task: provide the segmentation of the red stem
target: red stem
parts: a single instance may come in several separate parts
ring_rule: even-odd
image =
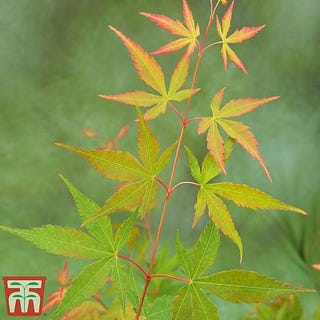
[[[149,277],[154,278],[160,277],[163,278],[167,278],[182,282],[189,283],[190,281],[190,279],[180,278],[182,277],[177,277],[172,275],[166,274],[154,274]]]
[[[144,301],[150,282],[153,277],[157,277],[157,275],[152,275],[152,270],[154,265],[160,238],[162,231],[165,218],[170,198],[173,191],[177,186],[172,188],[173,182],[175,176],[177,164],[179,157],[181,149],[182,143],[186,128],[189,122],[188,119],[188,115],[190,107],[192,97],[189,97],[187,101],[186,110],[183,119],[180,115],[181,125],[181,129],[177,147],[174,160],[172,167],[169,183],[167,189],[167,194],[164,203],[157,232],[157,236],[152,250],[151,259],[148,271],[148,274],[145,274],[146,280],[142,295],[139,304],[136,316],[136,320],[140,320],[139,319]],[[192,78],[191,89],[194,88],[198,72],[200,62],[205,48],[205,44],[211,25],[213,21],[215,12],[221,0],[218,0],[214,8],[211,7],[209,20],[203,37],[200,45],[198,53]],[[163,277],[172,278],[180,281],[189,282],[189,280],[183,279],[168,275],[160,275]],[[138,267],[136,263],[134,264]]]
[[[134,260],[130,258],[119,253],[117,253],[117,257],[125,260],[131,263],[137,267],[144,275],[145,277],[149,277],[149,274],[145,271],[141,265],[140,265]]]

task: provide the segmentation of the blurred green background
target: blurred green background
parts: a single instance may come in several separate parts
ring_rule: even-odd
[[[114,136],[126,124],[130,124],[129,134],[121,141],[120,147],[135,153],[136,126],[133,121],[136,117],[134,108],[98,99],[97,94],[144,89],[144,85],[137,77],[126,50],[117,37],[106,27],[112,24],[151,51],[173,38],[139,15],[139,11],[167,14],[173,18],[181,18],[181,0],[175,0],[54,0],[22,0],[16,1],[0,0],[0,100],[0,136],[1,140],[0,175],[0,206],[1,224],[19,227],[39,226],[43,224],[80,225],[74,205],[57,173],[62,173],[83,191],[102,204],[112,191],[115,185],[104,179],[80,158],[54,146],[55,140],[86,148],[95,148]],[[253,185],[283,201],[305,209],[309,213],[307,217],[285,212],[255,212],[230,205],[230,209],[244,243],[244,259],[241,266],[236,247],[224,236],[215,269],[246,268],[298,285],[320,289],[320,273],[311,268],[312,263],[320,262],[320,113],[319,109],[320,85],[319,71],[320,29],[320,5],[318,0],[299,1],[283,0],[242,0],[236,1],[232,28],[268,24],[255,39],[233,47],[246,65],[249,75],[245,75],[231,64],[224,73],[218,47],[210,48],[201,64],[198,85],[202,88],[201,98],[195,97],[191,116],[209,115],[208,104],[213,94],[223,86],[227,87],[225,101],[231,98],[280,95],[281,99],[243,117],[243,121],[251,127],[260,143],[260,149],[271,172],[273,183],[268,182],[257,162],[237,146],[228,164],[228,176],[220,179]],[[0,233],[1,249],[0,275],[47,275],[47,295],[56,288],[55,269],[63,267],[63,258],[47,254],[10,235]],[[184,243],[191,245],[205,222],[191,230],[195,192],[193,188],[184,187],[174,196],[166,222],[163,240],[174,239],[177,227],[184,233]],[[164,148],[176,138],[179,130],[175,117],[169,112],[151,124]],[[233,305],[218,300],[222,319],[237,319],[244,315],[249,306],[243,304]],[[185,143],[201,158],[205,153],[205,138],[197,136],[195,123],[187,132]],[[209,5],[207,0],[189,0],[194,15],[204,31]],[[319,294],[302,296],[308,320],[316,305],[320,305]],[[159,61],[170,74],[179,54],[166,57],[159,57]],[[190,178],[187,165],[183,156],[176,181]],[[84,128],[95,130],[104,138],[88,139],[81,133]],[[70,261],[71,274],[76,275],[84,262]],[[4,299],[0,299],[0,319],[6,319]],[[213,31],[210,36],[213,42],[218,39]],[[160,215],[156,209],[154,221]]]

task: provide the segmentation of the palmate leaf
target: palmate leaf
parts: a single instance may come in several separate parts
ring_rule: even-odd
[[[303,214],[307,213],[303,210],[298,208],[287,204],[280,201],[263,192],[258,189],[243,185],[225,182],[222,182],[209,185],[208,188],[213,192],[223,197],[232,201],[239,206],[253,209],[254,210],[258,209],[279,210],[284,210],[291,211]]]
[[[78,154],[84,158],[100,173],[109,178],[123,182],[115,193],[108,198],[103,206],[94,213],[87,217],[85,224],[112,213],[122,211],[128,211],[132,212],[139,208],[139,212],[143,216],[153,208],[155,204],[155,200],[158,189],[158,183],[155,178],[166,166],[170,160],[172,152],[176,145],[176,142],[170,146],[160,155],[160,146],[158,141],[153,134],[149,125],[138,109],[137,110],[139,118],[138,127],[138,141],[137,141],[140,158],[142,163],[130,153],[117,150],[85,150],[64,144],[60,143],[55,144]]]
[[[34,246],[50,253],[80,259],[90,259],[108,257],[112,256],[112,248],[105,246],[82,231],[69,227],[64,227],[52,225],[45,225],[45,226],[28,229],[22,229],[0,226],[0,229],[22,238],[32,243]]]
[[[220,197],[233,201],[237,205],[255,210],[259,209],[272,210],[283,210],[295,212],[302,214],[307,214],[304,210],[282,202],[263,192],[258,189],[245,185],[231,183],[227,182],[213,183],[209,183],[211,179],[221,172],[221,169],[209,154],[204,158],[201,168],[201,170],[197,159],[190,150],[186,148],[188,156],[190,169],[192,175],[199,184],[199,189],[196,202],[194,207],[195,211],[193,226],[197,223],[200,218],[204,215],[206,208],[208,209],[208,214],[217,227],[237,245],[240,251],[240,260],[242,257],[242,244],[241,239],[235,227],[227,207]],[[233,143],[233,139],[228,139],[224,146],[224,152],[227,159],[232,151]]]
[[[83,223],[92,217],[100,210],[100,206],[91,199],[81,192],[69,181],[64,177],[61,174],[60,177],[63,181],[69,190],[77,206],[78,211],[81,219]],[[98,240],[108,246],[114,251],[112,227],[111,221],[109,217],[103,217],[86,224],[86,227],[89,233]]]
[[[61,303],[56,311],[50,316],[50,320],[59,319],[60,315],[78,305],[82,302],[88,299],[104,286],[106,277],[110,271],[114,258],[115,257],[109,257],[100,260],[89,265],[83,269],[80,273],[73,281],[67,291]]]
[[[218,320],[219,318],[218,312],[216,307],[206,294],[205,295],[199,286],[192,284],[185,286],[178,291],[173,301],[173,320],[192,320],[196,319],[213,320]]]
[[[229,58],[231,62],[239,68],[247,75],[247,71],[244,65],[240,59],[231,48],[229,44],[240,43],[253,37],[261,30],[266,26],[264,25],[256,27],[244,27],[239,30],[238,29],[233,33],[229,36],[227,35],[229,31],[232,17],[232,13],[234,4],[233,0],[229,7],[226,11],[222,19],[221,24],[217,15],[216,20],[216,27],[218,34],[221,38],[222,42],[221,54],[225,69],[227,68],[228,58]]]
[[[193,223],[193,227],[197,223],[199,219],[204,213],[205,207],[209,208],[208,209],[208,214],[211,219],[214,223],[217,228],[219,229],[237,245],[239,249],[240,253],[240,262],[242,259],[243,251],[243,247],[241,239],[237,231],[227,207],[223,201],[213,193],[210,189],[210,185],[206,185],[201,187],[198,193],[198,197],[197,202],[195,206],[195,215]],[[200,207],[196,205],[199,201],[202,205],[201,209],[204,211],[198,211]]]
[[[146,178],[150,176],[148,171],[143,167],[135,157],[128,152],[117,150],[98,149],[94,150],[85,150],[61,143],[56,143],[57,146],[64,148],[76,153],[86,159],[99,173],[103,174],[107,178],[119,181],[133,181]]]
[[[147,313],[147,319],[150,320],[165,320],[172,319],[172,313],[171,309],[172,301],[172,297],[170,296],[165,295],[157,298],[154,302],[150,308]]]
[[[169,90],[167,91],[164,75],[162,69],[153,56],[146,52],[143,48],[114,27],[110,26],[110,27],[122,41],[128,50],[135,67],[138,75],[145,83],[156,91],[159,95],[142,91],[136,91],[110,95],[103,94],[98,96],[104,99],[115,101],[129,105],[141,107],[153,107],[144,114],[144,119],[153,119],[157,117],[161,114],[165,113],[168,101],[181,101],[187,99],[196,93],[200,89],[186,89],[180,90],[186,79],[189,67],[189,61],[188,57],[182,57],[178,63],[172,75],[170,83]]]
[[[181,288],[177,293],[173,301],[172,309],[173,311],[173,319],[179,320],[194,319],[219,319],[218,313],[216,307],[213,302],[205,293],[209,293],[227,301],[234,302],[245,302],[249,303],[262,302],[284,295],[314,292],[314,290],[299,288],[293,286],[251,271],[241,270],[232,270],[215,273],[207,276],[202,276],[213,263],[219,244],[219,234],[210,221],[200,236],[196,244],[193,248],[185,248],[177,236],[177,256],[182,254],[188,258],[182,259],[178,259],[182,271],[186,273],[190,280],[188,284]],[[188,271],[185,267],[190,265]]]
[[[314,290],[294,287],[288,284],[281,283],[280,281],[270,278],[252,271],[240,270],[230,270],[221,272],[205,277],[199,279],[194,282],[211,293],[222,299],[232,302],[240,302],[255,303],[267,301],[282,295],[301,293],[314,292]]]
[[[193,16],[189,6],[186,0],[183,0],[183,13],[184,21],[185,25],[178,20],[174,20],[164,15],[160,14],[153,14],[149,13],[141,12],[141,14],[150,20],[161,28],[168,31],[174,35],[180,36],[181,38],[175,40],[165,45],[158,49],[150,52],[155,55],[167,54],[181,49],[188,45],[185,56],[190,56],[194,51],[197,45],[197,38],[200,34],[200,29],[198,24],[195,24]]]
[[[193,250],[193,262],[194,260],[193,266],[192,277],[197,278],[205,272],[211,267],[215,260],[218,250],[220,243],[220,237],[219,232],[212,222],[209,222],[204,230],[201,234]]]
[[[279,98],[278,96],[274,96],[265,98],[250,98],[234,99],[229,101],[221,108],[222,99],[225,88],[222,88],[214,97],[211,103],[212,117],[202,117],[199,124],[198,133],[202,134],[207,131],[207,147],[211,155],[222,171],[226,174],[225,165],[224,141],[219,131],[218,125],[222,127],[227,134],[241,145],[249,155],[258,160],[266,175],[271,182],[271,176],[258,148],[258,143],[253,134],[248,127],[239,122],[232,121],[225,118],[236,117],[250,112],[258,108],[267,103]]]

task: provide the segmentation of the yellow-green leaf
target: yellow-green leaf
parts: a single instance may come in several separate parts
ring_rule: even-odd
[[[110,95],[99,95],[99,97],[104,99],[109,100],[120,102],[124,104],[130,105],[134,106],[145,107],[153,106],[159,103],[164,101],[164,97],[142,91],[134,91],[132,92],[127,92],[118,94]]]
[[[43,225],[45,226],[28,229],[22,229],[0,226],[0,230],[8,232],[30,242],[35,246],[50,253],[80,259],[90,259],[106,257],[112,255],[110,248],[106,247],[82,231],[69,227],[64,227],[52,225]]]
[[[151,174],[154,173],[160,149],[160,146],[158,141],[152,132],[150,127],[142,115],[139,109],[137,109],[139,119],[138,130],[138,146],[139,154],[143,164],[146,168],[150,170]]]
[[[115,28],[110,25],[110,28],[122,41],[127,48],[130,53],[132,59],[137,72],[140,78],[148,85],[163,95],[166,95],[166,88],[164,76],[163,72],[160,66],[154,58],[149,54],[139,45]]]
[[[120,181],[129,181],[141,179],[149,177],[147,170],[142,166],[134,156],[127,152],[116,150],[112,150],[100,149],[88,151],[65,144],[61,143],[55,143],[59,146],[65,148],[78,154],[85,158],[97,171],[104,175],[108,178]]]
[[[193,264],[192,279],[196,279],[202,274],[208,270],[214,262],[215,260],[220,243],[220,236],[218,230],[214,225],[212,221],[209,222],[200,236],[193,250]]]
[[[218,320],[219,318],[218,312],[216,307],[209,297],[203,293],[201,289],[197,286],[191,284],[186,286],[185,286],[178,291],[173,301],[173,320],[193,320],[197,319],[206,320]]]
[[[183,56],[179,61],[171,77],[169,89],[168,94],[170,96],[177,92],[182,86],[184,83],[188,74],[189,67],[190,61],[189,57],[185,56]]]
[[[170,100],[175,101],[181,101],[189,98],[196,94],[200,89],[198,88],[194,89],[183,89],[176,92],[176,93],[169,97]]]
[[[233,99],[226,103],[222,109],[217,113],[217,116],[222,118],[227,117],[236,117],[250,112],[258,108],[267,103],[277,99],[280,98],[277,96],[271,96],[273,97],[261,98],[251,98],[237,99]]]
[[[297,288],[290,285],[279,282],[279,281],[251,271],[239,270],[231,270],[229,271],[224,271],[199,279],[195,282],[197,285],[222,299],[232,302],[240,302],[255,303],[267,301],[282,295],[298,293],[314,292],[313,290],[301,288]]]
[[[89,223],[92,219],[96,219],[102,216],[121,211],[127,211],[132,212],[139,208],[140,213],[144,216],[154,205],[155,196],[158,189],[158,184],[152,179],[150,178],[127,183],[123,185],[109,198],[107,200],[98,213],[88,221]]]
[[[77,189],[71,182],[61,175],[59,176],[63,181],[69,190],[77,206],[78,211],[81,218],[82,222],[85,222],[89,219],[97,214],[101,207]],[[109,217],[103,217],[93,221],[85,225],[90,234],[105,245],[112,249],[114,252],[113,235],[111,221]]]
[[[108,257],[110,258],[105,258],[91,264],[85,267],[76,278],[75,278],[65,294],[63,299],[57,310],[50,316],[50,320],[55,320],[59,318],[61,314],[63,314],[67,311],[78,305],[84,301],[92,297],[96,293],[104,286],[106,277],[107,277],[113,262],[114,257]]]
[[[190,170],[193,177],[197,182],[200,182],[201,180],[201,173],[199,164],[197,159],[191,151],[190,149],[185,146],[186,151],[188,156]]]
[[[202,177],[200,183],[204,185],[205,184],[206,184],[220,173],[221,173],[221,169],[216,162],[215,162],[210,153],[208,153],[204,160],[202,164],[201,171],[201,175]],[[226,162],[229,158],[232,152],[234,143],[234,139],[230,138],[228,138],[224,144],[224,152],[225,160]]]
[[[225,182],[210,184],[210,190],[219,195],[227,199],[231,200],[239,206],[249,208],[254,210],[258,209],[281,210],[291,211],[303,214],[307,213],[303,210],[298,208],[282,202],[263,192],[258,189],[245,185],[231,183]]]
[[[233,221],[227,208],[223,201],[218,197],[214,194],[209,185],[205,185],[200,188],[200,195],[202,199],[200,199],[200,203],[205,202],[208,209],[208,214],[214,223],[217,228],[219,229],[237,245],[239,249],[240,255],[240,260],[242,260],[243,248],[241,239],[234,225]],[[195,223],[198,221],[194,221],[194,225]]]

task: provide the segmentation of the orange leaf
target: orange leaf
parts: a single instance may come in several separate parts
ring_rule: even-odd
[[[261,30],[267,25],[261,25],[263,26],[253,27],[243,27],[242,29],[238,30],[238,29],[231,35],[227,37],[227,42],[230,43],[240,43],[253,37]]]
[[[264,98],[260,99],[254,98],[237,99],[233,99],[228,102],[224,106],[218,113],[219,117],[234,117],[242,115],[250,112],[269,102],[270,102],[279,98],[278,96],[273,96],[271,97]]]
[[[213,158],[217,164],[226,175],[226,172],[224,164],[225,160],[224,151],[224,141],[219,132],[218,127],[216,122],[213,122],[209,128],[208,130],[207,139],[207,146],[210,153]]]
[[[155,55],[166,54],[176,51],[188,45],[185,55],[188,56],[192,54],[197,44],[196,40],[200,33],[199,24],[195,25],[192,13],[188,4],[186,0],[183,0],[183,14],[185,25],[178,20],[174,20],[166,16],[159,14],[153,14],[149,13],[141,12],[141,14],[150,20],[161,28],[166,30],[175,35],[183,37],[173,41],[172,41],[156,50],[150,52]]]
[[[99,95],[99,97],[104,99],[111,100],[119,102],[130,105],[144,107],[152,106],[158,103],[163,101],[163,98],[160,96],[142,91],[135,91],[131,92],[127,92],[113,95]]]
[[[218,130],[217,124],[219,124],[229,136],[237,141],[250,155],[258,160],[270,181],[271,181],[271,177],[258,148],[258,143],[253,134],[249,129],[249,128],[240,122],[224,119],[228,117],[234,117],[243,115],[252,111],[267,103],[279,98],[278,96],[274,96],[265,98],[251,98],[233,99],[228,102],[220,109],[225,89],[225,87],[215,94],[211,102],[212,117],[204,117],[200,119],[198,130],[198,134],[201,134],[207,131],[207,147],[212,157],[223,172],[226,173],[224,164],[225,160],[224,153],[224,142]]]
[[[256,27],[244,27],[235,31],[235,32],[228,36],[227,35],[229,31],[231,23],[234,2],[233,0],[231,4],[226,11],[222,19],[221,24],[219,19],[220,18],[216,17],[216,28],[219,35],[222,41],[222,45],[221,54],[225,70],[227,66],[227,61],[229,57],[231,62],[239,68],[245,73],[248,74],[245,67],[240,59],[231,48],[228,44],[240,43],[253,37],[261,30],[266,26],[264,25]]]
[[[189,33],[189,30],[178,20],[174,20],[168,17],[161,14],[154,14],[142,12],[140,12],[140,14],[151,20],[154,23],[159,26],[159,27],[168,31],[174,35],[179,35],[183,36],[188,37]]]
[[[152,51],[151,54],[156,55],[160,55],[167,54],[172,52],[177,51],[181,49],[190,43],[190,40],[187,38],[179,38],[179,39],[172,41],[156,50]]]
[[[183,14],[185,23],[188,29],[188,30],[192,31],[193,34],[197,33],[196,32],[195,24],[192,13],[188,4],[186,0],[183,0]]]
[[[249,128],[240,122],[223,119],[217,121],[228,135],[233,138],[253,157],[257,159],[264,170],[271,183],[272,180],[269,172],[259,151],[258,147],[258,143],[253,134],[249,129]]]
[[[154,89],[158,92],[164,95],[166,94],[166,89],[164,75],[162,70],[160,66],[153,57],[146,52],[143,48],[132,40],[127,37],[122,33],[115,28],[111,26],[109,26],[111,30],[115,32],[116,34],[122,41],[127,48],[130,53],[132,59],[137,72],[140,78],[148,85]]]

